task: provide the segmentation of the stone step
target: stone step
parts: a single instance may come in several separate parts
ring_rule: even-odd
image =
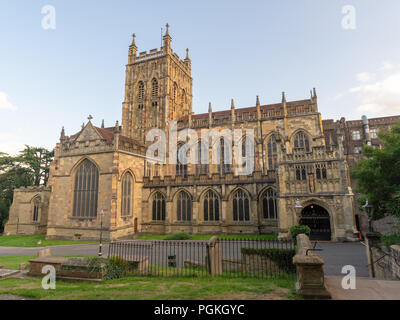
[[[13,275],[17,274],[21,271],[17,270],[15,270],[2,268],[1,270],[0,268],[0,279],[9,277]]]

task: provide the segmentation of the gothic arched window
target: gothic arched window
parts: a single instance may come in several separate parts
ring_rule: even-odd
[[[276,169],[277,151],[276,137],[277,136],[273,135],[268,139],[267,146],[267,151],[268,165],[268,169],[270,170],[274,170]]]
[[[191,221],[192,214],[191,207],[191,199],[190,195],[186,192],[185,191],[181,191],[178,196],[177,201],[177,220],[180,221]]]
[[[186,101],[186,93],[184,89],[182,90],[181,103],[182,104],[184,104]]]
[[[233,220],[236,221],[249,221],[250,219],[250,201],[248,195],[242,190],[238,190],[235,194],[233,198]]]
[[[73,212],[73,216],[80,217],[86,217],[93,218],[97,216],[98,194],[98,189],[99,173],[97,168],[95,164],[87,159],[85,159],[80,165],[77,170],[75,175],[74,184],[74,195]]]
[[[32,202],[33,205],[32,210],[32,220],[35,222],[37,222],[39,217],[40,201],[40,197],[38,196],[34,198]]]
[[[158,81],[155,79],[153,79],[152,82],[152,97],[154,98],[158,97]]]
[[[134,182],[133,177],[131,173],[127,172],[123,177],[122,179],[121,202],[121,216],[123,217],[130,216],[133,210],[133,206]]]
[[[277,207],[276,194],[274,190],[272,189],[268,189],[263,195],[261,199],[262,203],[262,207],[263,217],[265,219],[277,219]]]
[[[230,150],[226,150],[225,145],[224,139],[222,137],[220,140],[220,162],[219,167],[220,175],[224,176],[227,173],[231,172],[231,167],[229,163],[227,163],[229,159],[227,158],[230,156],[229,153]]]
[[[179,176],[183,176],[185,179],[187,176],[187,171],[188,167],[187,164],[182,164],[179,159],[179,154],[182,153],[187,152],[186,148],[181,145],[179,145],[177,149],[177,154],[176,171],[176,175]]]
[[[197,158],[196,173],[197,175],[202,174],[207,174],[208,172],[208,154],[209,152],[206,144],[200,140],[198,141]]]
[[[303,150],[301,151],[309,152],[309,140],[307,135],[303,132],[300,132],[296,134],[294,142],[294,148],[298,150]]]
[[[210,190],[206,193],[203,203],[204,207],[204,221],[218,221],[219,219],[219,199],[217,195],[214,191]]]
[[[166,203],[164,195],[159,192],[158,192],[154,195],[152,203],[152,219],[155,221],[165,221],[166,215]]]
[[[178,87],[176,83],[174,83],[173,93],[173,97],[175,101],[177,101],[178,95]]]
[[[143,81],[140,81],[138,84],[138,99],[142,100],[144,97],[144,85]]]

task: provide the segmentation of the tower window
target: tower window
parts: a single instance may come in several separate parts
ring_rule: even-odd
[[[158,97],[158,81],[155,79],[153,79],[152,82],[152,97],[154,98]]]
[[[138,85],[138,99],[142,100],[144,97],[144,84],[141,80]]]

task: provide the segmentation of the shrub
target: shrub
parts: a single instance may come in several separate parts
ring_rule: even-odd
[[[290,233],[293,239],[296,241],[297,235],[301,234],[305,234],[308,236],[310,236],[310,233],[311,231],[309,227],[305,225],[301,225],[299,226],[292,226],[290,229]]]
[[[382,236],[381,239],[382,244],[389,250],[390,250],[390,246],[396,244],[400,244],[400,234],[388,234]]]
[[[174,233],[165,237],[165,240],[188,240],[192,239],[192,236],[187,233],[183,232],[177,232],[175,233]]]
[[[127,275],[132,269],[132,264],[128,261],[122,259],[122,258],[115,256],[107,259],[95,257],[89,259],[88,268],[89,272],[100,272],[104,271],[105,272],[104,276],[104,280],[109,280],[121,278]]]
[[[276,248],[249,248],[241,247],[241,254],[264,256],[268,258],[277,263],[278,267],[282,270],[289,272],[295,272],[296,269],[292,261],[296,253],[296,249]]]

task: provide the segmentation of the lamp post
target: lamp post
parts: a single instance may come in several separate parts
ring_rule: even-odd
[[[102,255],[102,222],[104,215],[105,215],[103,210],[101,210],[100,215],[100,234],[99,249],[98,256],[101,257]]]
[[[296,211],[297,223],[299,226],[300,220],[301,209],[303,209],[303,206],[301,204],[299,199],[297,199],[294,207],[295,211]]]
[[[369,228],[369,232],[373,232],[372,220],[373,212],[373,206],[369,204],[368,200],[367,198],[366,203],[364,206],[361,207],[366,211],[368,218]]]

